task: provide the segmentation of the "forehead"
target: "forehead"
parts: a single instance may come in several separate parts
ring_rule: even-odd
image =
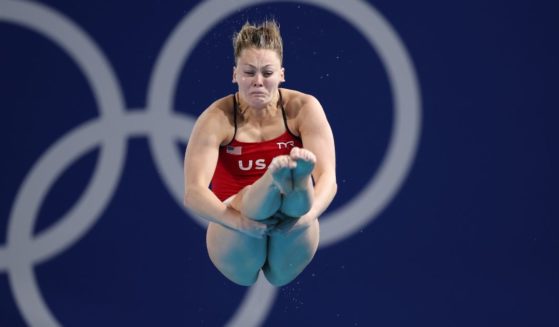
[[[258,65],[281,65],[280,61],[279,56],[274,50],[269,49],[247,48],[242,50],[239,56],[238,61],[239,65],[243,64]]]

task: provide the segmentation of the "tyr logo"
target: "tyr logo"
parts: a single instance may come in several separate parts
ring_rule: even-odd
[[[279,149],[286,148],[286,149],[290,147],[294,147],[294,141],[288,141],[286,142],[277,142],[278,147]]]
[[[267,165],[266,167],[265,159],[258,159],[254,161],[255,168],[253,169],[260,170],[266,169]],[[253,166],[253,160],[249,160],[248,162],[248,166],[245,167],[245,166],[242,160],[239,160],[238,162],[240,170],[246,171],[251,170]]]

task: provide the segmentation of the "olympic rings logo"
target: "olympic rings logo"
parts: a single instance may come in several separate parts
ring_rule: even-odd
[[[123,169],[128,138],[139,135],[147,136],[160,175],[178,205],[182,207],[183,190],[181,165],[167,159],[176,157],[174,145],[176,140],[185,141],[195,121],[194,117],[174,112],[172,101],[181,69],[203,34],[226,16],[251,5],[277,1],[269,0],[210,0],[201,2],[177,26],[165,44],[155,66],[148,90],[148,104],[145,111],[126,111],[121,89],[108,61],[93,40],[77,25],[59,13],[39,3],[22,1],[0,0],[0,21],[20,25],[45,36],[62,48],[73,58],[88,80],[99,106],[99,117],[74,129],[53,144],[33,166],[18,190],[8,221],[6,245],[0,247],[0,272],[6,271],[18,307],[25,321],[32,326],[61,326],[50,311],[41,294],[33,270],[34,265],[49,260],[69,248],[84,236],[100,217],[114,193]],[[362,34],[376,51],[386,69],[394,99],[394,121],[388,149],[378,171],[362,191],[348,203],[321,218],[321,247],[331,245],[351,235],[373,220],[391,200],[399,189],[413,162],[420,134],[421,115],[419,86],[413,65],[403,44],[386,20],[369,4],[360,0],[333,1],[325,0],[283,0],[314,5],[340,16]],[[33,235],[33,227],[42,203],[48,191],[57,179],[72,163],[98,145],[101,152],[90,183],[73,207],[52,226],[37,235]],[[250,288],[238,309],[229,321],[227,326],[257,326],[263,322],[274,302],[276,290],[261,278]],[[188,215],[204,227],[206,223],[192,214]]]

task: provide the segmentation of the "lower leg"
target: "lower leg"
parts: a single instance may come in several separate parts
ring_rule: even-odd
[[[313,190],[312,181],[309,179],[304,186],[295,187],[290,193],[285,194],[279,210],[286,215],[290,217],[300,217],[307,213],[310,209],[312,205],[313,195]]]
[[[284,195],[283,200],[281,204],[280,211],[286,215],[292,217],[299,217],[307,213],[310,209],[312,205],[314,189],[312,183],[311,174],[316,162],[316,158],[313,153],[307,150],[299,148],[293,148],[290,154],[290,158],[294,161],[296,166],[291,170],[293,185],[292,190]]]
[[[233,205],[234,209],[238,205],[238,210],[246,217],[256,220],[264,220],[269,218],[275,214],[280,208],[282,204],[282,194],[292,188],[291,181],[291,173],[290,169],[295,165],[288,156],[280,156],[273,159],[264,175],[254,183],[241,192],[239,198]]]
[[[237,209],[246,217],[256,220],[263,220],[268,218],[278,211],[281,205],[281,194],[275,185],[267,180],[268,176],[264,175],[263,177],[253,184],[245,188],[240,197],[240,204]]]

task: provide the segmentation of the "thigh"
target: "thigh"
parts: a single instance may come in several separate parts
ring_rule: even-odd
[[[218,270],[229,279],[238,284],[243,285],[251,285],[256,281],[259,271],[266,261],[267,243],[267,238],[260,239],[254,238],[215,223],[209,223],[207,231],[206,240],[209,257]]]
[[[279,286],[287,284],[299,275],[310,262],[314,256],[317,250],[319,241],[319,224],[317,218],[308,228],[284,235],[280,234],[275,234],[269,237],[267,252],[267,259],[264,271],[268,280],[273,284]]]

